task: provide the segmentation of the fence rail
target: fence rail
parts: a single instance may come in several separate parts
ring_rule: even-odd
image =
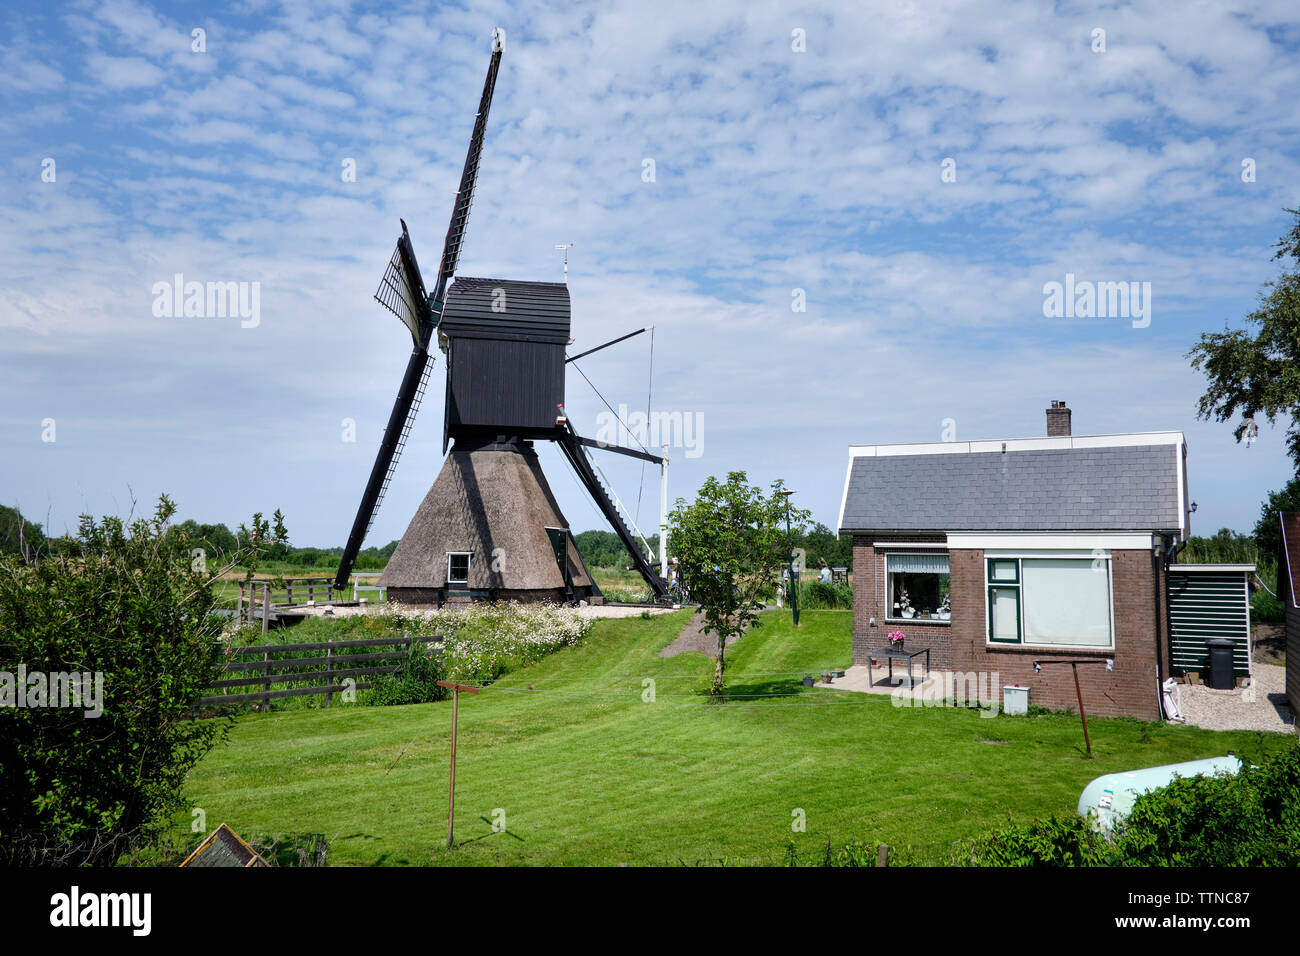
[[[260,611],[263,634],[267,633],[269,625],[276,609],[318,600],[333,601],[332,580],[323,578],[288,579],[283,587],[273,589],[270,581],[239,582],[236,615],[236,619],[252,624],[256,614]]]
[[[374,677],[399,671],[401,663],[378,663],[404,659],[414,644],[437,645],[443,640],[438,636],[405,636],[399,637],[326,642],[235,647],[226,649],[225,673],[248,675],[223,678],[213,682],[205,690],[220,691],[242,687],[260,687],[260,690],[234,694],[224,693],[200,697],[194,707],[229,705],[254,702],[266,705],[275,699],[320,694],[326,694],[326,706],[332,706],[333,694],[353,690],[363,690],[373,686],[373,682],[340,684],[336,681],[347,678]],[[276,656],[323,650],[327,654],[312,656]],[[309,686],[272,689],[272,685],[309,683]],[[401,650],[386,651],[373,650],[382,647],[397,647]],[[249,657],[261,659],[240,660]]]

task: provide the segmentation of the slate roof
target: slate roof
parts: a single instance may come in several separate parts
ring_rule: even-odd
[[[864,531],[1161,531],[1181,528],[1179,495],[1181,443],[1165,443],[997,450],[927,454],[870,454],[851,457],[839,530],[843,532]]]

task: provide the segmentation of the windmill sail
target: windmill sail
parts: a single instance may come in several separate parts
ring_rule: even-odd
[[[461,250],[477,178],[487,122],[501,57],[503,34],[498,30],[493,31],[493,53],[486,77],[452,216],[447,232],[434,298],[440,307],[443,300],[448,279],[454,274]]]
[[[503,46],[500,31],[494,31],[492,54],[447,235],[433,296],[427,296],[404,222],[396,250],[375,297],[407,325],[413,336],[414,346],[375,461],[336,574],[334,588],[345,589],[358,554],[391,481],[396,464],[408,438],[424,393],[431,368],[427,347],[441,312],[447,283],[453,273],[459,257],[477,176],[489,111]]]
[[[428,345],[425,339],[426,325],[431,324],[431,312],[418,265],[409,238],[406,225],[402,220],[402,232],[388,267],[374,296],[377,301],[406,325],[412,335],[414,346]]]

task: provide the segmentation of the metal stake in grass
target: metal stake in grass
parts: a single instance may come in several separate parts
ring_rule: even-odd
[[[1089,659],[1085,660],[1064,660],[1032,661],[1035,672],[1041,672],[1042,665],[1069,664],[1072,669],[1081,719],[1087,755],[1091,755],[1090,741],[1087,727],[1086,716],[1077,669],[1079,664],[1105,664],[1108,670],[1113,669],[1113,662],[1108,659]]]
[[[478,688],[446,681],[438,680],[437,685],[453,690],[453,723],[451,741],[449,798],[449,811],[447,849],[452,848],[454,835],[454,801],[456,744],[458,717],[458,695],[461,690],[476,694],[480,692]]]

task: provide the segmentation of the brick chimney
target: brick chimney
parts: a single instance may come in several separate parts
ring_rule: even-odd
[[[1047,422],[1047,437],[1066,437],[1071,435],[1071,411],[1064,401],[1052,401],[1050,407],[1046,410]]]

